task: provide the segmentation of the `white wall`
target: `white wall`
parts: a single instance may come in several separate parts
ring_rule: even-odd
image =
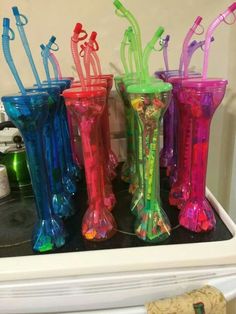
[[[75,75],[70,49],[70,38],[75,22],[82,22],[89,33],[95,29],[98,33],[98,40],[100,44],[100,56],[104,72],[117,73],[114,68],[123,71],[119,59],[119,45],[124,30],[127,25],[125,20],[115,15],[112,0],[39,0],[0,0],[0,17],[10,17],[12,27],[16,33],[16,38],[12,45],[12,51],[17,67],[25,85],[31,85],[33,78],[20,42],[11,10],[12,5],[17,5],[20,11],[29,17],[29,23],[25,28],[41,78],[45,77],[41,61],[39,44],[47,42],[50,36],[54,34],[60,47],[58,56],[64,75]],[[230,185],[232,177],[232,153],[235,134],[235,124],[236,60],[235,56],[236,48],[236,25],[230,26],[222,24],[215,33],[215,41],[212,45],[210,56],[209,75],[215,77],[229,78],[229,89],[221,107],[215,114],[212,126],[208,174],[208,186],[228,210],[230,206]],[[172,36],[169,48],[170,67],[174,68],[178,67],[181,45],[185,34],[197,15],[204,17],[203,25],[207,26],[218,14],[226,9],[230,2],[226,0],[167,0],[163,1],[151,0],[124,0],[123,3],[134,13],[141,25],[144,45],[147,42],[157,27],[161,25],[165,27],[166,32]],[[0,95],[17,90],[16,86],[1,53],[0,58]],[[154,53],[151,58],[150,68],[152,72],[163,67],[162,53]],[[198,51],[192,62],[196,69],[201,70],[202,60],[202,52]]]

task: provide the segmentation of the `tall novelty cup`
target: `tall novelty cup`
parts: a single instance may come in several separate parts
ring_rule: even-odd
[[[103,164],[103,154],[100,153],[100,139],[98,127],[100,125],[99,120],[101,118],[106,102],[106,89],[101,87],[87,87],[87,89],[79,88],[70,89],[63,92],[67,108],[71,113],[76,115],[80,132],[82,142],[84,162],[87,187],[88,197],[88,208],[84,215],[82,223],[82,233],[86,240],[99,241],[108,239],[113,236],[116,231],[116,224],[112,215],[104,204],[105,194],[104,174],[105,175]]]
[[[211,206],[205,196],[206,180],[207,165],[210,129],[211,121],[215,111],[222,101],[225,94],[227,82],[226,80],[218,79],[194,79],[183,81],[182,89],[179,95],[180,102],[189,106],[192,119],[192,136],[191,149],[192,153],[191,166],[191,170],[190,195],[188,199],[181,208],[179,219],[181,225],[190,230],[196,232],[208,231],[214,228],[215,224],[215,217]]]
[[[7,96],[1,97],[7,114],[20,131],[24,139],[33,189],[36,201],[36,206],[38,217],[38,219],[35,226],[33,238],[33,249],[36,251],[42,252],[63,246],[65,242],[65,235],[62,223],[59,217],[53,213],[53,209],[50,194],[50,186],[47,175],[47,170],[43,147],[43,130],[48,114],[49,107],[48,100],[49,94],[40,92],[42,93],[30,93],[22,95],[19,94],[11,96]]]
[[[143,185],[138,187],[140,198],[136,206],[137,215],[135,225],[135,234],[141,239],[148,242],[156,243],[164,240],[170,236],[170,223],[161,205],[160,192],[159,157],[160,123],[167,108],[169,103],[171,92],[171,85],[167,83],[157,83],[155,84],[131,85],[126,89],[130,95],[131,103],[136,113],[138,136],[137,135],[139,148],[138,147],[139,171],[140,181]]]

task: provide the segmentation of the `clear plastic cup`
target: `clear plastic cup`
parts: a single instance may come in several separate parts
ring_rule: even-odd
[[[98,129],[101,117],[106,104],[106,89],[101,87],[88,87],[84,90],[81,88],[70,89],[63,92],[67,108],[71,113],[76,115],[80,132],[82,142],[84,162],[87,187],[88,197],[88,208],[85,213],[82,222],[82,233],[85,239],[93,241],[100,241],[108,239],[114,235],[117,229],[113,216],[104,203],[105,196],[104,167],[103,154],[100,153],[100,148],[101,139]]]
[[[36,206],[38,217],[35,227],[33,237],[33,250],[40,252],[44,252],[63,246],[65,242],[65,234],[63,224],[60,218],[53,213],[52,201],[50,195],[50,186],[47,174],[47,170],[43,146],[43,129],[47,119],[49,110],[49,95],[43,92],[39,93],[34,92],[23,95],[20,94],[1,97],[7,114],[20,131],[23,137],[25,144],[32,184],[36,202]]]
[[[179,101],[189,107],[189,114],[192,119],[191,153],[191,168],[190,193],[189,197],[181,207],[179,219],[181,225],[190,230],[196,232],[205,232],[211,230],[215,227],[215,217],[211,206],[205,196],[206,180],[207,164],[209,144],[210,129],[211,121],[215,111],[221,103],[225,93],[227,82],[226,80],[218,79],[193,79],[183,81],[181,90],[179,94]]]

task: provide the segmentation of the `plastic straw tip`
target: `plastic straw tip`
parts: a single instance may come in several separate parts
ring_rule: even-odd
[[[199,24],[201,23],[202,19],[202,17],[200,16],[198,16],[195,21],[194,24],[200,25]]]
[[[52,43],[54,43],[56,41],[56,37],[55,36],[51,36],[50,40],[48,40]]]
[[[198,41],[194,40],[190,43],[189,47],[193,47],[198,43],[196,42]]]
[[[19,11],[17,6],[13,6],[15,7],[12,7],[12,11],[14,15],[15,16],[19,15]]]
[[[3,18],[3,27],[8,28],[10,27],[10,19],[8,18]]]
[[[236,9],[236,2],[235,2],[231,4],[228,9],[232,12]]]
[[[164,29],[161,25],[156,32],[155,34],[155,38],[157,38],[157,39],[163,34],[164,30]]]
[[[113,3],[117,9],[119,9],[123,7],[123,6],[119,0],[113,0]]]
[[[81,32],[82,28],[82,24],[80,23],[76,23],[74,30],[74,33],[79,34]]]
[[[93,32],[91,33],[90,40],[94,40],[92,41],[96,40],[97,34],[98,33],[93,31]]]
[[[45,49],[45,45],[43,44],[41,44],[40,47],[43,51]]]

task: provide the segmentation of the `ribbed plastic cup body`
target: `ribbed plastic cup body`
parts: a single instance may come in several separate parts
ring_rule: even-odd
[[[210,126],[212,118],[216,110],[222,101],[225,94],[227,80],[216,79],[199,80],[195,79],[184,81],[182,88],[179,94],[179,102],[189,107],[189,111],[192,121],[191,150],[191,169],[190,194],[188,199],[181,207],[179,220],[181,225],[190,230],[196,232],[205,232],[211,230],[215,227],[215,217],[211,206],[205,197],[206,178],[210,131]]]
[[[25,144],[31,178],[34,193],[36,202],[36,206],[38,215],[38,219],[36,223],[32,243],[33,241],[33,250],[41,252],[48,251],[61,246],[65,243],[65,235],[63,225],[59,217],[53,213],[52,202],[50,195],[50,186],[47,174],[47,170],[43,148],[43,136],[42,131],[46,122],[49,112],[49,95],[43,92],[39,93],[29,93],[23,96],[21,95],[6,96],[2,98],[5,110],[9,117],[21,132]]]
[[[104,155],[100,149],[102,145],[99,129],[99,121],[106,105],[106,89],[99,87],[87,87],[86,90],[79,88],[71,89],[64,91],[63,96],[64,96],[67,108],[72,114],[76,116],[81,137],[82,143],[84,163],[88,196],[88,208],[83,218],[82,225],[82,234],[87,240],[98,241],[105,240],[113,236],[116,231],[116,224],[114,218],[107,208],[104,202],[106,192],[105,189],[106,188],[104,178],[105,174],[103,164],[104,166]]]
[[[27,88],[26,91],[29,92],[47,92],[49,95],[49,113],[43,129],[43,146],[47,170],[47,173],[50,184],[50,190],[52,201],[54,213],[61,217],[66,218],[70,216],[74,213],[74,208],[73,208],[71,195],[64,186],[65,179],[63,179],[63,172],[65,160],[65,156],[63,156],[63,151],[60,150],[60,146],[58,142],[58,136],[57,131],[54,126],[58,113],[60,109],[60,99],[61,87],[57,85],[53,85],[44,85],[40,88]]]
[[[154,243],[161,242],[170,236],[170,225],[169,220],[161,206],[160,191],[159,158],[160,124],[162,118],[168,106],[170,98],[171,90],[167,91],[152,93],[140,93],[132,92],[132,88],[127,88],[130,95],[131,103],[134,109],[136,117],[136,123],[135,128],[137,132],[137,143],[136,143],[139,168],[139,185],[134,195],[135,201],[132,208],[136,213],[135,232],[138,237],[144,241]]]
[[[107,88],[106,105],[104,109],[104,111],[101,118],[101,122],[102,136],[103,140],[106,159],[107,170],[109,177],[111,180],[115,178],[116,177],[116,173],[115,169],[118,165],[118,161],[117,157],[113,151],[111,147],[110,127],[109,116],[109,112],[108,103],[109,95],[111,91],[113,84],[113,75],[111,74],[103,74],[96,76],[92,76],[92,78],[103,79],[107,80]]]
[[[63,144],[64,153],[66,162],[67,171],[71,181],[72,181],[71,189],[72,193],[75,193],[77,189],[76,188],[76,180],[80,178],[80,171],[75,159],[74,160],[73,148],[75,148],[74,144],[74,140],[76,136],[73,131],[73,123],[70,115],[67,113],[66,108],[63,97],[61,97],[61,107],[59,112],[60,120],[61,132]],[[51,82],[56,84],[62,82],[66,84],[65,88],[67,89],[71,87],[72,81],[70,78],[68,79],[63,79],[57,80],[55,79]]]

